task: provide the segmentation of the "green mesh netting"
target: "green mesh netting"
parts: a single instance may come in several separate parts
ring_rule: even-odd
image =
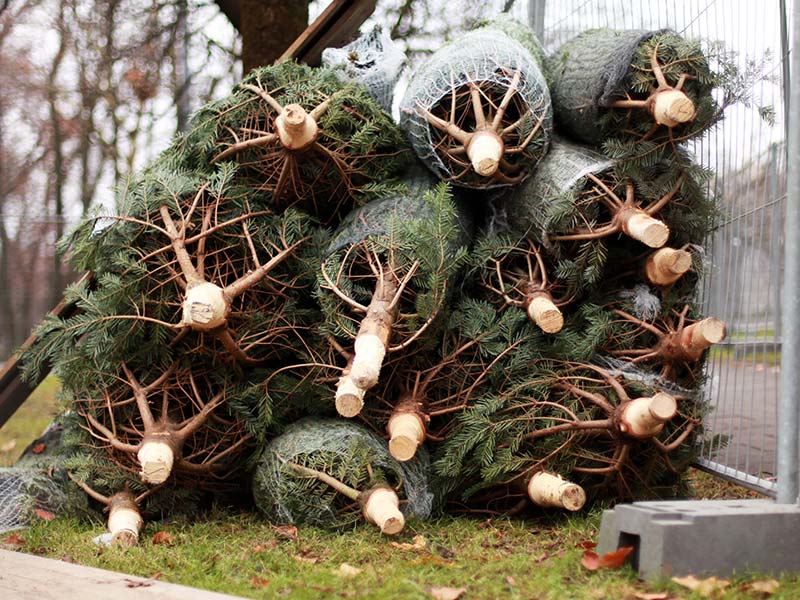
[[[564,203],[575,200],[586,185],[586,175],[591,174],[599,174],[613,166],[614,161],[588,147],[569,142],[559,137],[554,137],[549,154],[539,163],[534,175],[523,184],[515,189],[506,199],[505,204],[509,226],[514,230],[528,234],[539,242],[546,242],[547,234],[572,225],[563,219],[556,201],[566,197]]]
[[[698,43],[686,40],[670,30],[659,31],[595,29],[586,31],[561,46],[553,55],[548,64],[555,117],[561,132],[579,141],[592,144],[603,144],[607,138],[636,139],[646,136],[651,144],[667,139],[682,139],[703,131],[717,116],[711,92],[715,78]],[[675,87],[683,73],[689,76],[682,88],[697,109],[696,119],[670,130],[662,126],[648,136],[654,120],[647,111],[610,107],[614,101],[627,99],[645,99],[657,84],[650,58],[657,47],[658,61],[669,84]]]
[[[288,464],[292,462],[327,474],[351,487],[363,492],[378,484],[387,484],[395,489],[401,499],[401,510],[406,516],[429,517],[433,504],[433,496],[428,483],[429,461],[426,453],[422,448],[412,461],[400,463],[389,454],[386,442],[371,432],[352,422],[320,419],[309,419],[295,423],[266,447],[254,473],[253,490],[256,505],[270,520],[280,523],[303,523],[326,527],[346,527],[362,520],[360,506],[320,481],[299,473]]]

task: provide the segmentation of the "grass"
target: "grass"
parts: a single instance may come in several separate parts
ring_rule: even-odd
[[[781,356],[780,351],[764,350],[759,349],[753,350],[745,350],[726,347],[725,348],[714,346],[709,351],[709,360],[723,360],[743,362],[751,364],[771,366],[780,366]]]
[[[302,527],[295,537],[292,529],[273,527],[252,515],[218,512],[196,522],[182,519],[148,525],[139,546],[128,550],[97,547],[90,539],[104,529],[103,524],[68,520],[40,521],[23,534],[25,552],[251,598],[317,598],[331,596],[350,598],[430,598],[430,586],[467,587],[464,599],[528,598],[549,599],[635,599],[637,593],[667,592],[670,598],[700,598],[668,580],[642,583],[628,565],[618,570],[586,571],[580,564],[585,541],[596,540],[600,512],[558,520],[482,520],[451,516],[428,522],[412,522],[397,539],[385,538],[375,528],[364,526],[340,533]],[[773,599],[798,598],[800,578],[785,575]],[[754,576],[733,578],[730,590],[716,599],[759,598],[757,594],[739,589]],[[338,573],[345,563],[360,571],[351,577]],[[414,544],[414,536],[423,536],[426,545]],[[170,543],[157,543],[165,536]],[[392,541],[407,545],[398,548]]]
[[[52,376],[45,379],[34,391],[18,410],[0,430],[0,467],[10,466],[17,460],[24,449],[32,440],[39,436],[51,421],[56,411],[56,397],[60,387],[58,379]]]
[[[369,525],[338,533],[303,526],[299,531],[271,526],[253,514],[232,514],[220,510],[196,520],[181,518],[146,525],[139,546],[126,550],[96,546],[91,539],[105,530],[104,522],[69,519],[39,520],[28,530],[17,532],[24,552],[250,598],[318,598],[332,596],[347,598],[431,598],[431,586],[465,587],[464,600],[505,598],[536,599],[636,600],[638,594],[665,592],[669,598],[689,600],[702,597],[668,580],[641,583],[629,565],[617,570],[586,571],[580,564],[585,541],[596,541],[601,515],[599,511],[562,518],[542,518],[524,521],[506,519],[484,520],[461,517],[446,517],[428,522],[411,522],[397,539],[386,538]],[[46,426],[54,409],[58,383],[51,379],[45,382],[0,432],[0,446],[17,442],[0,456],[6,465]],[[699,471],[691,471],[692,484],[697,498],[753,498],[758,494]],[[713,596],[719,600],[764,598],[756,593],[741,589],[745,583],[766,575],[736,576],[726,592]],[[771,598],[788,600],[800,597],[800,577],[782,576],[779,590]],[[338,573],[344,563],[360,571],[350,577]]]

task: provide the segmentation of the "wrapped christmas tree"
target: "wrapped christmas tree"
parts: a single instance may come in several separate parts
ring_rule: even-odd
[[[500,308],[516,307],[524,311],[541,330],[547,333],[558,333],[564,325],[564,318],[561,307],[569,304],[573,298],[562,283],[553,274],[555,268],[552,255],[526,235],[516,236],[506,233],[486,236],[476,245],[472,259],[471,277],[475,279],[478,287],[477,294]]]
[[[682,150],[676,158],[651,164],[632,161],[614,161],[587,147],[557,140],[533,177],[511,193],[504,202],[508,221],[520,235],[526,235],[555,256],[553,274],[567,286],[568,295],[573,296],[602,281],[608,271],[606,267],[610,251],[614,249],[616,264],[646,259],[652,248],[669,248],[668,257],[662,254],[657,269],[679,277],[688,269],[685,245],[702,243],[717,209],[702,187],[709,173],[691,162]]]
[[[707,59],[698,42],[690,41],[669,30],[657,31],[594,29],[583,32],[560,47],[553,55],[549,67],[554,110],[560,130],[577,141],[614,148],[614,154],[632,156],[671,146],[700,134],[721,117],[721,112],[711,96],[712,89],[722,84],[722,77],[711,70]]]
[[[78,339],[104,362],[100,367],[111,373],[122,359],[133,368],[157,361],[168,364],[182,352],[190,351],[246,365],[262,364],[285,352],[292,339],[297,340],[305,315],[303,289],[311,285],[302,257],[315,255],[319,237],[307,216],[292,210],[276,217],[247,189],[232,183],[236,171],[228,166],[213,175],[178,170],[167,160],[150,167],[126,191],[123,214],[110,217],[111,225],[98,231],[93,218],[83,222],[69,240],[75,266],[93,271],[95,281],[79,283],[69,289],[67,295],[82,311],[66,320],[48,317],[38,329],[39,343],[25,356],[29,368],[35,368],[45,359],[67,361]]]
[[[250,437],[240,422],[231,417],[225,403],[228,397],[234,395],[232,382],[219,380],[219,375],[209,368],[205,373],[197,362],[189,366],[176,364],[139,371],[138,376],[123,362],[119,373],[105,375],[94,370],[94,375],[82,390],[74,392],[72,407],[86,422],[86,428],[96,440],[109,446],[110,459],[122,468],[138,471],[143,481],[150,484],[161,484],[173,475],[184,480],[189,479],[193,485],[214,485],[228,480],[241,468]]]
[[[425,171],[413,170],[403,181],[402,186],[348,215],[334,234],[320,266],[318,296],[326,321],[326,329],[334,336],[353,341],[353,352],[337,385],[336,402],[340,415],[353,416],[360,411],[366,391],[376,385],[387,354],[406,350],[426,337],[433,338],[437,332],[436,323],[453,288],[453,280],[463,262],[471,236],[469,216],[456,205],[444,184],[435,186]]]
[[[438,476],[448,478],[454,473],[468,482],[458,484],[465,499],[477,506],[500,510],[520,509],[531,502],[541,507],[556,507],[567,510],[579,510],[585,500],[650,498],[673,494],[679,486],[678,472],[688,466],[692,454],[686,440],[700,422],[696,404],[678,397],[672,388],[666,391],[626,378],[595,365],[548,360],[530,362],[527,374],[510,378],[495,390],[490,391],[459,416],[460,426],[456,434],[447,440],[435,465]]]
[[[342,83],[335,72],[286,62],[255,69],[225,99],[205,105],[194,117],[189,133],[175,144],[174,149],[191,168],[207,169],[211,165],[234,160],[239,166],[238,181],[265,195],[270,205],[277,213],[290,206],[301,208],[325,224],[336,222],[354,204],[362,204],[386,180],[394,176],[409,160],[410,155],[404,146],[402,136],[391,118],[360,85]]]
[[[304,523],[327,527],[349,527],[365,519],[375,525],[385,534],[392,535],[402,531],[407,516],[428,517],[432,507],[432,497],[427,480],[427,459],[423,456],[401,465],[390,456],[384,441],[352,422],[333,420],[305,420],[295,423],[267,446],[255,470],[253,488],[256,505],[273,521],[279,523]]]
[[[401,104],[401,126],[407,131],[415,151],[422,161],[444,180],[460,186],[486,188],[511,185],[523,180],[547,151],[552,123],[552,113],[547,85],[536,58],[524,47],[498,28],[488,27],[465,34],[440,48],[414,74]]]

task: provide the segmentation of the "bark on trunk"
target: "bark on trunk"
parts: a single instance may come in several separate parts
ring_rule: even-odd
[[[271,0],[238,0],[240,19],[239,27],[242,37],[242,54],[243,70],[245,74],[255,67],[268,65],[274,62],[308,26],[308,2],[304,0],[296,0],[291,2]]]

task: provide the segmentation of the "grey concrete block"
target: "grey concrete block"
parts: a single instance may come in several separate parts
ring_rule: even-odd
[[[604,554],[625,546],[635,546],[629,560],[642,578],[690,574],[726,576],[734,572],[756,572],[766,574],[800,570],[800,506],[777,504],[770,500],[740,500],[700,501],[653,501],[619,505],[603,514],[597,553]]]

